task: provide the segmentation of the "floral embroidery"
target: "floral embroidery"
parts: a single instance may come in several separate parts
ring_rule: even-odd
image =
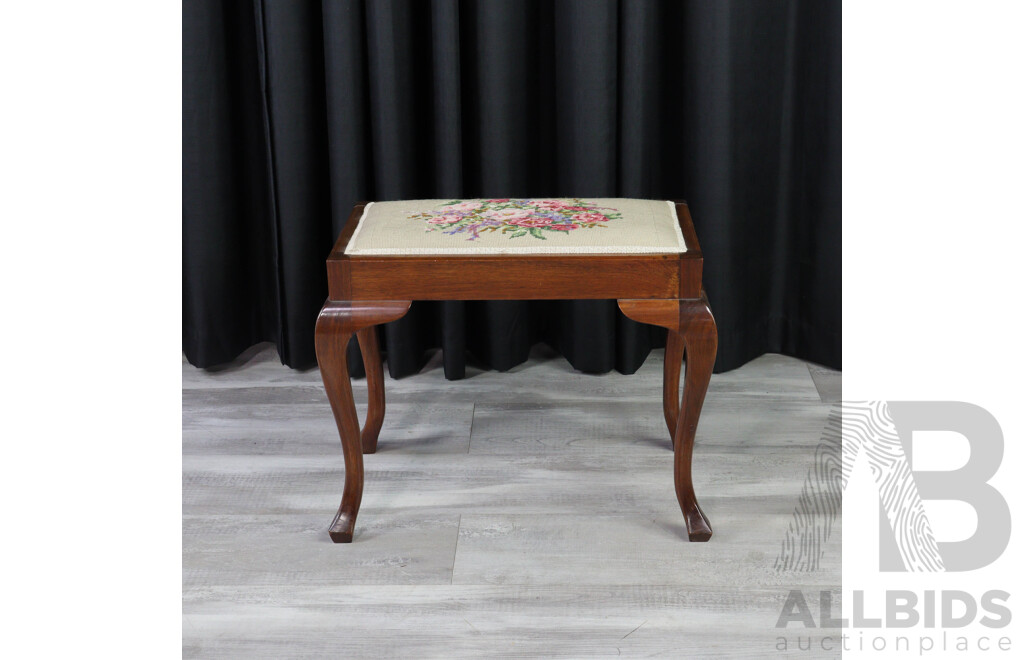
[[[528,236],[546,241],[545,233],[552,232],[562,233],[583,228],[606,227],[605,222],[622,218],[617,208],[599,207],[579,199],[487,199],[482,200],[454,200],[441,205],[432,211],[410,215],[409,219],[422,219],[428,232],[440,231],[447,235],[466,234],[468,240],[474,240],[484,232],[499,232],[510,239]]]

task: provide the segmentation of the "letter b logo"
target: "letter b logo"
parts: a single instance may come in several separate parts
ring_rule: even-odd
[[[883,514],[880,525],[880,569],[884,571],[907,571],[908,548],[918,545],[927,554],[929,545],[941,561],[928,563],[930,570],[969,571],[989,565],[1004,552],[1010,538],[1011,520],[1009,509],[1004,497],[987,482],[996,472],[1001,462],[1004,448],[1002,431],[996,419],[982,407],[962,402],[901,401],[887,404],[905,459],[894,462],[890,487],[880,484]],[[898,494],[913,491],[914,483],[920,500],[954,500],[968,503],[977,513],[977,529],[970,538],[955,542],[944,542],[920,538],[931,534],[931,528],[921,506],[914,507],[902,502],[887,501]],[[967,463],[958,469],[949,471],[913,471],[912,440],[914,431],[949,431],[959,433],[969,442],[970,454]]]

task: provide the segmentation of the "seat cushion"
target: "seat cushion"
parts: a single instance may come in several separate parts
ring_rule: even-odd
[[[417,200],[369,203],[365,208],[358,225],[345,250],[345,255],[426,255],[620,253],[683,253],[686,249],[673,202],[622,198],[562,198],[558,199],[517,199]]]

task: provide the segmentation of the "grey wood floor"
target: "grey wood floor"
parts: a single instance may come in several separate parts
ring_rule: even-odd
[[[688,544],[672,485],[672,457],[659,403],[663,352],[655,351],[636,375],[584,376],[546,348],[536,347],[529,362],[503,374],[469,369],[466,380],[446,382],[436,358],[418,375],[386,383],[388,408],[377,454],[366,457],[367,481],[354,544],[333,545],[325,532],[339,501],[344,469],[336,427],[317,371],[295,372],[280,365],[272,348],[263,345],[222,370],[202,371],[183,363],[183,650],[186,657],[480,658],[485,657],[839,657],[839,651],[797,650],[797,636],[822,631],[774,628],[789,590],[803,589],[816,616],[819,591],[840,589],[841,538],[834,533],[815,572],[779,573],[772,569],[831,406],[841,395],[841,374],[787,357],[768,354],[734,371],[713,377],[699,429],[695,461],[696,492],[715,530],[710,544]],[[365,401],[365,380],[354,381],[357,401]],[[780,635],[790,643],[788,654],[775,650]]]

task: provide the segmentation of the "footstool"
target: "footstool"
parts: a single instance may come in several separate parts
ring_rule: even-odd
[[[460,300],[615,299],[627,318],[668,328],[663,387],[664,415],[673,444],[675,489],[691,541],[709,541],[713,530],[697,502],[691,476],[695,432],[717,352],[717,328],[702,287],[702,255],[686,203],[648,199],[500,199],[392,201],[357,204],[327,260],[329,295],[316,323],[315,346],[322,377],[340,434],[345,464],[345,482],[341,505],[328,531],[333,542],[351,542],[364,483],[363,453],[374,454],[385,411],[383,371],[375,326],[402,318],[414,300]],[[353,334],[357,336],[367,376],[369,403],[365,422],[360,432],[348,370],[347,346]],[[679,379],[684,353],[686,365],[681,405]]]

